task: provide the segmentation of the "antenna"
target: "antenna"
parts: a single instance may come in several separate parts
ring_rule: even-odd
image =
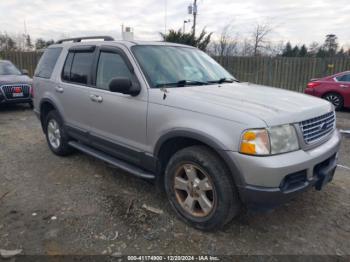
[[[167,0],[164,0],[164,34],[168,33],[167,32]]]

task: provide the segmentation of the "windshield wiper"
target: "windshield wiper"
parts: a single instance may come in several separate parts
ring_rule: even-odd
[[[228,83],[239,82],[238,80],[231,78],[222,78],[218,80],[208,81],[210,83],[217,83],[221,84],[224,83]]]
[[[192,85],[206,85],[210,84],[208,82],[192,80],[181,80],[177,82],[167,83],[165,83],[157,84],[156,87],[182,87]]]

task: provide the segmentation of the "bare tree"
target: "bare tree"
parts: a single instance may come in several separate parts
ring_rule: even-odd
[[[315,42],[313,42],[309,45],[308,52],[308,56],[315,57],[316,57],[317,54],[321,47],[320,44],[314,41]]]
[[[270,42],[266,43],[265,50],[265,54],[273,57],[275,56],[282,55],[285,45],[283,41],[278,41],[280,42]]]
[[[258,56],[263,48],[265,48],[268,43],[267,37],[268,35],[272,30],[272,28],[267,24],[257,24],[252,34],[253,40],[253,54],[254,56]]]
[[[12,51],[17,49],[17,44],[13,37],[10,36],[5,32],[3,35],[0,31],[0,51]]]
[[[228,24],[222,29],[221,34],[219,40],[213,44],[214,46],[214,50],[215,54],[220,56],[221,57],[227,56],[234,55],[237,47],[237,42],[232,35],[233,33],[232,24]]]
[[[246,38],[245,38],[243,42],[240,44],[239,53],[242,56],[252,56],[253,54],[253,47],[250,40]]]

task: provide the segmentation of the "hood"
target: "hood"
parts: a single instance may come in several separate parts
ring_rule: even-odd
[[[173,88],[167,88],[167,97],[161,101],[156,101],[166,105],[199,112],[206,114],[213,115],[234,121],[245,122],[244,120],[253,117],[257,118],[265,122],[267,126],[271,126],[291,123],[295,123],[322,115],[333,110],[333,106],[328,102],[322,99],[299,93],[271,87],[246,83],[233,83],[229,84],[204,86]],[[250,120],[245,123],[251,123]]]
[[[30,84],[32,83],[32,79],[26,75],[0,75],[0,85],[9,84]]]

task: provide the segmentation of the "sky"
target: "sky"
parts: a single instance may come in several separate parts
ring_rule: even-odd
[[[40,38],[56,40],[63,37],[69,37],[89,35],[109,35],[121,40],[121,25],[130,26],[134,29],[135,39],[146,40],[160,40],[159,32],[163,32],[167,29],[177,29],[182,28],[184,20],[192,18],[187,13],[187,8],[192,0],[69,0],[0,0],[0,32],[20,35],[26,30],[33,39]],[[250,37],[253,29],[258,23],[268,23],[273,29],[268,38],[273,42],[290,41],[294,44],[309,44],[314,41],[322,43],[326,34],[333,33],[337,35],[340,44],[350,48],[350,7],[349,0],[247,0],[243,1],[227,0],[198,0],[198,24],[197,31],[206,26],[207,31],[214,32],[214,38],[218,36],[225,25],[231,24],[231,33],[239,39]],[[190,30],[190,25],[186,24],[186,31]]]

